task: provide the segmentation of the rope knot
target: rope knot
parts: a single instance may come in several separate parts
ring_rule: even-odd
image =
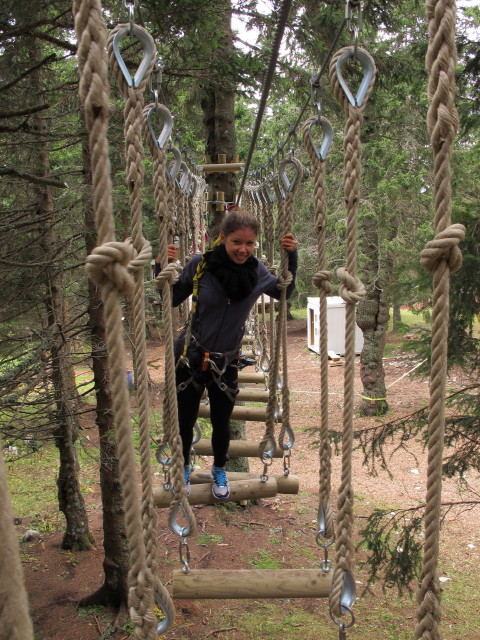
[[[170,263],[160,271],[156,278],[157,287],[160,289],[164,289],[167,285],[172,286],[178,281],[181,269],[179,266],[174,263]]]
[[[129,271],[129,265],[132,258],[133,248],[127,243],[112,241],[103,244],[95,248],[89,256],[87,256],[85,268],[89,277],[100,287],[111,281],[121,295],[127,295],[133,288],[133,281]]]
[[[285,278],[279,277],[278,280],[277,287],[280,291],[285,290],[286,290],[293,280],[293,276],[291,272],[289,270]]]
[[[316,273],[313,277],[313,283],[319,290],[323,290],[328,295],[332,293],[333,289],[331,282],[332,280],[332,272],[324,270],[326,271],[320,271]]]
[[[131,237],[126,239],[125,243],[132,246],[133,257],[128,267],[130,272],[133,272],[139,270],[143,270],[144,266],[150,262],[152,254],[152,250],[151,245],[149,241],[142,237],[142,245],[140,251],[137,251],[133,245]]]
[[[462,263],[462,253],[458,246],[465,236],[465,227],[461,224],[451,224],[445,229],[437,234],[434,239],[428,242],[425,248],[421,253],[421,263],[426,270],[431,273],[435,271],[440,262],[445,259],[447,262],[451,273],[457,271],[460,267]]]
[[[355,303],[366,297],[366,291],[364,286],[360,279],[348,273],[348,271],[342,267],[337,270],[337,275],[341,282],[339,290],[340,295],[345,302],[350,303]]]

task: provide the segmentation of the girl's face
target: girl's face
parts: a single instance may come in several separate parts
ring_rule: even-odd
[[[221,241],[224,243],[227,254],[232,261],[237,264],[243,264],[251,255],[254,250],[256,242],[256,234],[251,229],[244,227],[225,236],[222,231],[221,236]]]

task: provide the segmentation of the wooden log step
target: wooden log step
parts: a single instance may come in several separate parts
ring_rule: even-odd
[[[274,477],[269,477],[267,481],[263,482],[257,477],[249,479],[236,481],[230,483],[230,496],[228,500],[215,498],[211,491],[211,485],[206,483],[191,485],[191,492],[188,498],[190,505],[211,504],[222,502],[238,502],[244,500],[273,497],[278,493],[277,483]],[[168,507],[172,499],[172,493],[169,489],[167,492],[163,487],[155,487],[153,490],[153,499],[155,507]]]
[[[239,372],[238,379],[240,384],[246,383],[261,384],[266,384],[266,377],[264,372],[260,371],[256,371],[252,368],[248,367],[247,368]]]
[[[259,456],[259,444],[257,441],[239,440],[231,440],[228,451],[230,457],[250,457],[254,458]],[[212,445],[210,439],[201,439],[193,446],[196,455],[207,456],[213,455]],[[283,458],[283,451],[277,444],[273,457],[278,458]]]
[[[269,391],[265,389],[259,388],[252,387],[248,388],[240,388],[239,392],[236,398],[236,401],[247,402],[262,402],[267,403],[269,396]]]
[[[256,422],[266,422],[267,406],[262,406],[258,407],[252,406],[234,406],[231,418],[233,420],[242,420]],[[210,418],[210,405],[200,404],[198,416],[204,418]],[[277,417],[277,422],[281,423],[282,417],[280,411]]]
[[[289,494],[294,495],[298,494],[299,488],[299,477],[290,473],[287,477],[283,474],[272,474],[271,477],[276,478],[278,493],[283,494]],[[190,480],[191,484],[212,483],[213,481],[208,471],[196,469],[191,472]],[[227,472],[227,476],[230,482],[254,478],[258,478],[259,474],[244,472]]]
[[[178,599],[239,599],[256,598],[260,599],[271,598],[313,598],[328,597],[332,578],[333,570],[325,573],[320,569],[278,569],[254,570],[242,569],[238,570],[230,569],[220,570],[190,570],[187,574],[180,570],[174,570],[173,575],[173,598]]]

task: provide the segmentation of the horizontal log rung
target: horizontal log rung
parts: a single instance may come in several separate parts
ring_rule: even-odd
[[[259,457],[259,442],[247,440],[231,440],[228,451],[229,456],[233,458],[242,457],[250,457],[252,458]],[[209,456],[213,455],[212,445],[210,439],[202,438],[196,444],[192,445],[196,455],[205,456]],[[277,444],[273,457],[278,458],[283,458],[283,451]]]
[[[273,474],[268,477],[272,477],[276,480],[278,493],[294,495],[298,494],[299,488],[299,477],[293,474],[286,476],[283,474]],[[208,471],[196,469],[191,472],[190,480],[191,484],[199,484],[206,483],[211,484],[213,481]],[[244,472],[227,472],[227,476],[230,482],[251,479],[258,479],[259,474]]]
[[[296,569],[250,570],[245,569],[235,570],[227,569],[223,570],[191,570],[187,575],[180,570],[173,571],[173,597],[177,599],[240,599],[257,598],[261,599],[272,598],[311,598],[328,597],[332,578],[332,570],[326,573],[319,569]]]
[[[278,492],[277,484],[275,478],[270,477],[264,482],[257,477],[249,479],[230,482],[230,496],[227,500],[223,499],[218,499],[213,496],[210,483],[194,484],[191,485],[191,490],[188,500],[191,505],[202,505],[218,503],[233,502],[237,502],[262,498],[274,497]],[[167,491],[162,487],[156,487],[153,491],[153,499],[155,507],[168,507],[172,500],[172,491]]]
[[[242,420],[256,422],[266,422],[267,407],[265,406],[258,407],[252,406],[244,406],[234,406],[234,408],[231,417],[232,420]],[[199,410],[198,416],[202,418],[210,418],[210,405],[201,404]],[[280,411],[276,419],[278,423],[281,423],[282,417]]]

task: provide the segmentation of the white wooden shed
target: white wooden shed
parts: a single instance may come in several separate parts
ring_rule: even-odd
[[[328,334],[327,343],[328,351],[333,351],[339,355],[344,355],[345,351],[345,310],[346,302],[340,297],[337,296],[327,297],[327,320]],[[319,297],[307,297],[307,336],[308,348],[317,353],[320,353],[320,338]],[[355,352],[359,355],[363,346],[363,334],[360,328],[356,324],[355,341]]]

